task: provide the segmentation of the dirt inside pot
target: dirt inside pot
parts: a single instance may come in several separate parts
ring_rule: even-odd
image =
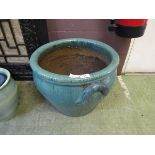
[[[64,48],[57,49],[54,51],[48,52],[48,53],[42,56],[39,60],[39,65],[44,69],[50,72],[57,73],[55,74],[67,75],[72,74],[79,75],[92,73],[100,70],[106,67],[109,63],[107,59],[101,54],[93,51],[93,50],[86,48],[76,48],[66,47]]]

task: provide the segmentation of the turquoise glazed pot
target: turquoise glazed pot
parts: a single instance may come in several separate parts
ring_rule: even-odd
[[[18,103],[18,102],[17,85],[15,81],[12,79],[9,71],[3,68],[0,68],[0,74],[5,76],[6,78],[6,79],[2,85],[0,87],[0,121],[11,119],[15,114]]]
[[[69,39],[64,39],[51,42],[44,45],[37,49],[32,55],[30,60],[30,64],[33,71],[33,77],[35,84],[37,88],[40,92],[58,111],[66,115],[73,116],[81,116],[86,114],[93,110],[98,103],[101,98],[108,94],[113,84],[117,74],[117,68],[119,61],[118,55],[113,48],[104,43],[97,41],[88,39],[78,38],[73,38]],[[59,48],[63,48],[66,47],[73,47],[88,48],[103,55],[109,60],[109,64],[104,68],[96,72],[90,74],[84,78],[78,77],[75,78],[65,75],[56,74],[48,71],[40,67],[38,63],[41,57],[45,54]]]

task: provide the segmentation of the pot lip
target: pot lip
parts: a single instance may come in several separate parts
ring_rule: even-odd
[[[119,57],[116,51],[110,46],[102,42],[95,40],[91,39],[79,38],[69,38],[67,39],[62,39],[50,42],[41,46],[35,50],[30,59],[30,65],[33,71],[40,75],[42,77],[56,82],[63,83],[68,83],[72,84],[77,83],[81,83],[91,81],[95,81],[95,80],[103,78],[105,76],[106,76],[116,69],[119,63]],[[38,60],[40,56],[44,51],[53,46],[57,46],[56,45],[68,42],[76,42],[74,41],[89,43],[102,47],[106,48],[107,50],[110,54],[112,58],[112,60],[109,65],[104,68],[103,69],[93,73],[89,73],[90,77],[84,78],[74,78],[70,77],[67,75],[62,75],[53,73],[46,70],[40,67],[38,63]]]
[[[7,85],[10,80],[11,76],[9,71],[6,69],[0,67],[0,73],[4,74],[5,76],[6,74],[7,79],[5,81],[0,87],[0,91]]]

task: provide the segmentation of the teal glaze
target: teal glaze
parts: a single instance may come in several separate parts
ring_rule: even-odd
[[[77,38],[73,38],[69,39],[64,39],[51,42],[44,45],[38,48],[32,55],[30,59],[30,64],[33,71],[33,77],[35,84],[37,88],[40,92],[57,110],[66,115],[73,116],[79,116],[84,115],[94,109],[98,102],[101,98],[108,94],[114,82],[117,72],[117,68],[119,61],[118,55],[113,48],[104,43],[97,41],[89,39]],[[62,48],[64,47],[81,47],[90,48],[95,51],[100,53],[107,57],[110,62],[108,66],[101,70],[90,74],[90,77],[86,78],[72,78],[66,75],[60,75],[46,71],[38,65],[38,61],[41,56],[46,53],[50,51],[54,50],[58,48]]]
[[[0,73],[6,76],[6,80],[5,81],[0,87],[0,121],[2,121],[10,119],[15,115],[16,110],[18,103],[18,99],[17,86],[16,82],[12,79],[9,71],[3,68],[0,68]]]

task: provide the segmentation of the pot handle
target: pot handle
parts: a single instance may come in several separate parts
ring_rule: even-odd
[[[80,103],[84,102],[85,100],[89,98],[89,96],[93,95],[94,93],[98,91],[102,93],[103,95],[107,95],[109,91],[109,88],[107,87],[107,83],[106,85],[103,81],[102,83],[96,83],[92,84],[85,89],[84,90],[82,93],[82,95],[78,98],[76,102],[77,104]]]

